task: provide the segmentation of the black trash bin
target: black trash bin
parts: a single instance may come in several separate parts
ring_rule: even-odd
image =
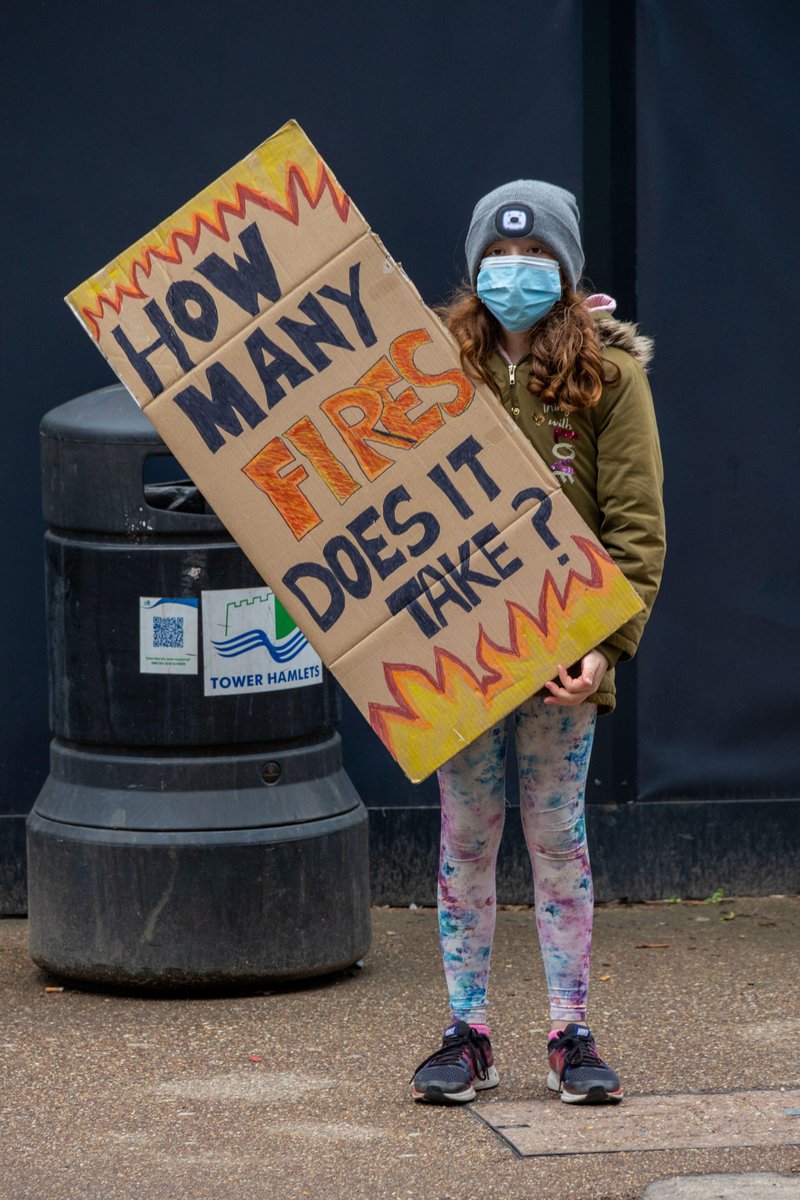
[[[48,413],[41,425],[51,711],[51,772],[28,820],[30,953],[36,962],[59,976],[87,982],[149,988],[236,987],[334,972],[361,959],[370,945],[367,811],[342,767],[336,687],[286,613],[190,482],[144,483],[152,459],[170,453],[123,387],[113,386],[76,399]]]

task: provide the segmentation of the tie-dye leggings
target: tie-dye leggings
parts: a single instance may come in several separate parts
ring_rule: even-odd
[[[536,921],[550,999],[550,1017],[560,1023],[585,1020],[592,928],[593,892],[584,821],[584,794],[597,710],[591,703],[572,707],[545,705],[540,697],[532,697],[513,713],[518,761],[521,818],[534,876]],[[504,720],[478,738],[439,770],[442,822],[438,903],[440,939],[453,1016],[475,1023],[486,1022],[488,976],[496,912],[495,868],[505,814],[505,762],[507,724]]]

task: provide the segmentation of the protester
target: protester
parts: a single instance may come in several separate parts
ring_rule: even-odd
[[[477,203],[465,243],[469,279],[440,313],[459,345],[464,371],[491,388],[499,402],[549,466],[566,495],[640,595],[646,608],[572,666],[559,665],[557,678],[512,713],[519,770],[520,811],[534,878],[536,919],[548,988],[552,1029],[548,1039],[548,1086],[570,1104],[620,1100],[623,1093],[617,1073],[601,1058],[586,1021],[594,893],[584,825],[584,793],[597,713],[610,713],[615,705],[614,665],[633,656],[659,587],[665,547],[661,457],[651,396],[644,369],[651,355],[651,342],[611,315],[616,305],[607,295],[589,295],[579,287],[584,264],[575,197],[558,186],[522,179],[497,188]],[[440,938],[452,1015],[441,1046],[417,1068],[411,1088],[414,1099],[439,1104],[464,1103],[499,1082],[487,1021],[487,989],[496,911],[496,861],[504,819],[507,722],[503,719],[438,770],[442,817],[438,902]]]

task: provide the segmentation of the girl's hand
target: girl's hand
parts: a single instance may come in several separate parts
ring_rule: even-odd
[[[609,663],[601,651],[594,649],[581,658],[581,674],[576,678],[571,677],[564,666],[559,664],[557,668],[561,686],[554,681],[548,681],[545,685],[551,694],[544,700],[544,704],[574,706],[580,704],[596,691],[609,668]]]

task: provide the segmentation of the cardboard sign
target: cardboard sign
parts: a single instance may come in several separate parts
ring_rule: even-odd
[[[462,372],[453,340],[369,227],[296,123],[290,122],[234,168],[67,298],[76,315],[277,597],[411,779],[418,782],[553,677],[557,662],[573,663],[641,608],[641,602],[564,496],[557,482],[489,390],[476,388]]]

